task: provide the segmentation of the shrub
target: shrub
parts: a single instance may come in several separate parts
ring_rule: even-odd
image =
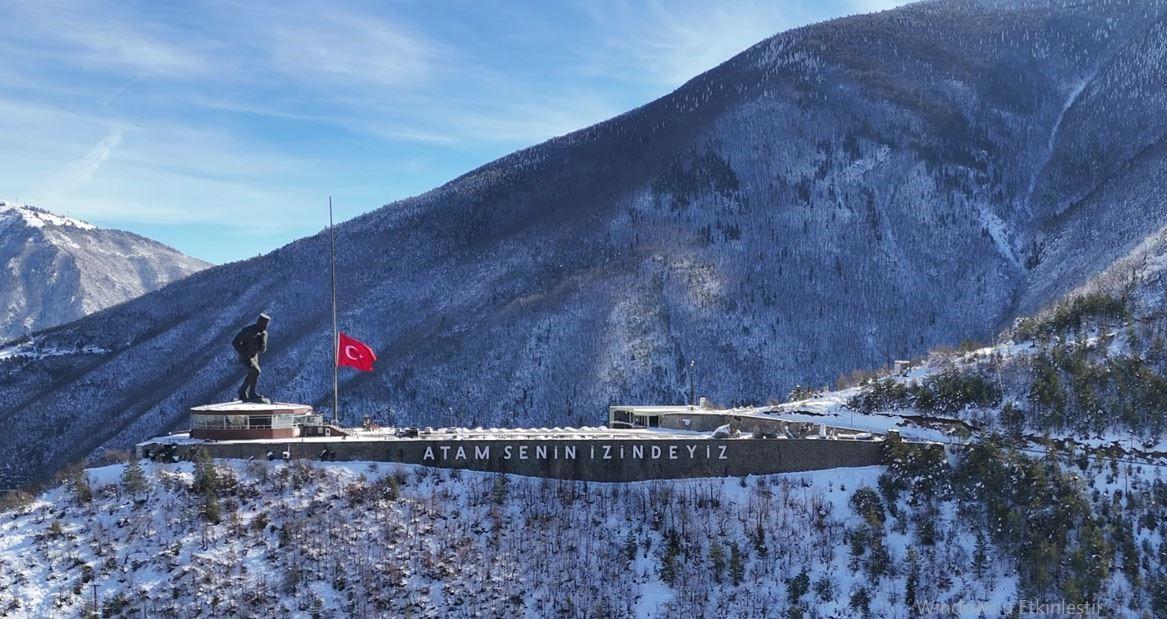
[[[915,503],[922,497],[929,499],[943,499],[951,493],[951,471],[943,450],[931,445],[924,445],[893,441],[887,441],[882,444],[883,460],[888,469],[879,479],[880,492],[888,503],[889,511],[901,492],[906,490],[911,492],[910,502]]]
[[[1126,304],[1120,299],[1105,293],[1095,292],[1078,296],[1061,302],[1036,316],[1019,319],[1014,326],[1014,338],[1018,340],[1031,340],[1059,333],[1071,328],[1080,327],[1092,319],[1097,320],[1107,318],[1117,320],[1127,320],[1130,314]]]
[[[864,518],[870,524],[877,527],[881,527],[884,521],[885,514],[883,505],[878,493],[872,487],[864,486],[855,491],[850,500],[850,504],[857,514]]]
[[[949,369],[932,375],[921,381],[910,382],[898,381],[890,378],[875,382],[848,401],[848,407],[863,412],[893,409],[914,408],[926,412],[954,413],[969,407],[988,408],[1000,402],[1002,394],[996,383],[978,372]]]

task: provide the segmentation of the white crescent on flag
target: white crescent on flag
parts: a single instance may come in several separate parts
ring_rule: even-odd
[[[336,362],[338,366],[345,366],[368,372],[373,370],[373,364],[378,359],[373,350],[366,344],[341,332],[338,336]]]

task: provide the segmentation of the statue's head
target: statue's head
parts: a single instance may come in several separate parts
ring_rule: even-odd
[[[265,313],[261,313],[258,318],[256,324],[262,328],[266,328],[270,321],[270,316]]]

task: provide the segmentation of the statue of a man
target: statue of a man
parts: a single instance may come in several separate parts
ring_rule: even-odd
[[[267,327],[271,318],[265,313],[261,313],[255,324],[247,326],[240,330],[233,340],[232,345],[238,355],[239,362],[246,368],[246,375],[242,384],[237,392],[240,400],[245,402],[270,403],[268,399],[257,393],[256,388],[258,379],[261,372],[259,365],[259,354],[265,352],[267,347]]]

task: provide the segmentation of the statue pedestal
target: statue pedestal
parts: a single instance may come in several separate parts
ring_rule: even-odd
[[[311,407],[304,404],[274,402],[269,404],[237,401],[199,406],[191,408],[191,424],[190,437],[199,439],[218,440],[279,439],[300,437],[302,425],[318,420]]]

